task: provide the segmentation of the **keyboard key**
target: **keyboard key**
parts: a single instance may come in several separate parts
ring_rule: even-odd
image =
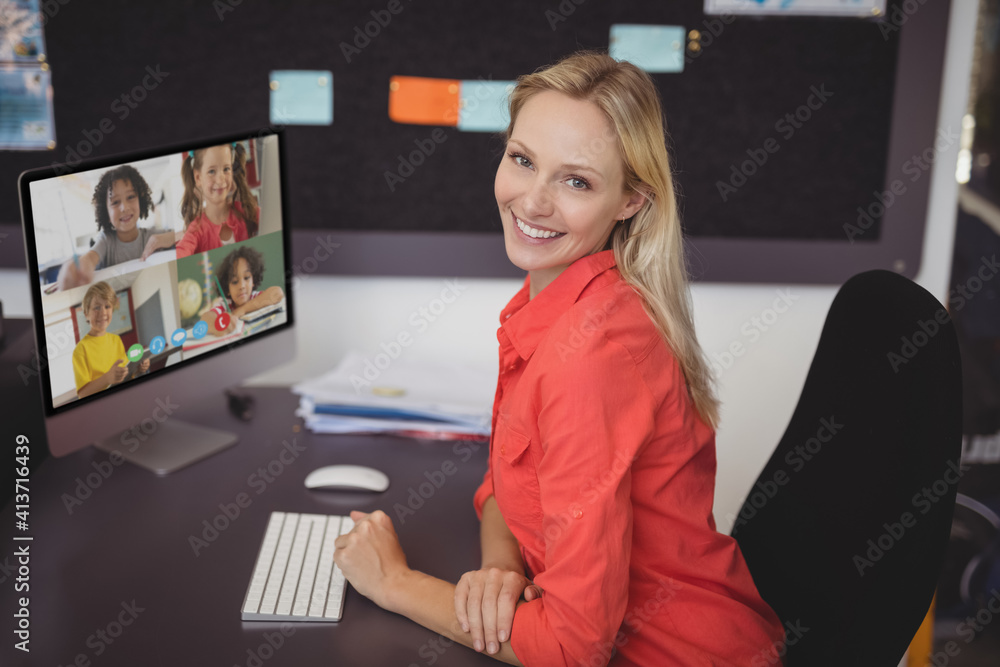
[[[333,561],[334,543],[337,537],[350,531],[355,524],[346,516],[273,512],[266,528],[242,606],[241,619],[248,621],[309,621],[328,622],[339,621],[342,615],[346,586],[346,579]]]

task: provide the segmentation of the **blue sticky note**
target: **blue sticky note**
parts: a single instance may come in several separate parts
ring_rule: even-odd
[[[684,28],[679,26],[659,25],[615,24],[610,27],[609,54],[617,60],[626,60],[651,73],[674,73],[683,72],[686,37]]]
[[[509,123],[508,98],[515,85],[515,81],[462,80],[460,85],[459,96],[459,117],[457,126],[460,131],[481,132],[492,132],[505,130]]]
[[[270,72],[270,122],[279,125],[330,125],[333,121],[333,74],[329,71],[295,70],[279,70]]]

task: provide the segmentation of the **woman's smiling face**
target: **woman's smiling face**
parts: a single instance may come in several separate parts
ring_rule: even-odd
[[[495,182],[495,193],[503,226],[507,253],[513,264],[531,273],[532,297],[574,261],[604,248],[615,221],[632,216],[642,205],[642,195],[624,190],[625,175],[618,142],[609,120],[593,102],[577,100],[558,92],[545,91],[532,95],[521,108],[507,142],[506,153],[497,171]]]

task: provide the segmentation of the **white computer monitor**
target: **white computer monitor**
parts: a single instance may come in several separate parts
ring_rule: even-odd
[[[281,132],[265,130],[24,172],[18,180],[49,452],[60,457],[92,444],[163,475],[236,443],[235,435],[208,425],[184,422],[184,408],[260,372],[295,357],[289,226],[283,197],[285,172]]]

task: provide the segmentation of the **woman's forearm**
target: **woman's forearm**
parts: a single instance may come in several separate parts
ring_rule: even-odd
[[[467,647],[472,647],[472,637],[470,633],[462,631],[456,616],[454,607],[455,585],[411,569],[408,573],[386,591],[386,599],[377,602],[387,610],[400,614],[425,627]],[[499,644],[499,651],[490,656],[508,664],[521,665],[508,642]]]
[[[482,569],[493,567],[525,574],[524,567],[518,542],[507,526],[500,512],[494,496],[490,496],[483,505],[481,527]]]

